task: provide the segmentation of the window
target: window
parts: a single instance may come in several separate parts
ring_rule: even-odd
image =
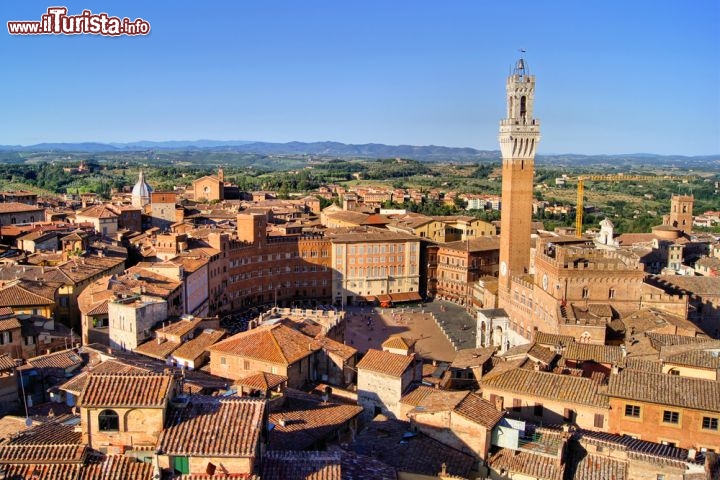
[[[513,410],[517,412],[521,411],[521,408],[522,404],[521,399],[519,399],[515,398],[514,400],[513,398]]]
[[[0,344],[7,344],[12,343],[12,332],[10,331],[4,331],[0,336]]]
[[[669,370],[668,373],[670,375],[679,376],[680,374],[679,370],[672,368],[674,369]]]
[[[576,417],[575,413],[572,409],[566,408],[565,407],[563,416],[565,421],[570,422],[574,422]]]
[[[542,417],[543,413],[543,405],[540,403],[535,403],[534,408],[534,415],[538,417]]]
[[[100,431],[119,431],[119,417],[117,413],[112,410],[102,410],[98,415],[98,427]]]
[[[250,370],[250,362],[248,360],[244,360],[243,365],[244,370]]]
[[[616,289],[613,288],[609,289],[608,298],[610,299],[614,299],[615,297],[615,290]]]
[[[640,418],[641,409],[640,406],[636,405],[627,404],[625,407],[625,416],[627,417]]]
[[[663,423],[679,424],[679,412],[673,411],[667,411],[667,410],[663,412]]]
[[[594,417],[594,427],[597,428],[603,428],[604,426],[604,415],[600,414],[595,414]]]
[[[220,363],[221,365],[225,365],[227,364],[226,361],[226,357],[220,357]]]
[[[703,417],[702,424],[702,429],[709,430],[718,430],[718,418],[714,417]]]
[[[587,299],[589,296],[589,291],[588,287],[583,287],[582,293],[582,297],[583,299]]]

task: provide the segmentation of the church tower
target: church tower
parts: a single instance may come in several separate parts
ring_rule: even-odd
[[[511,276],[527,273],[530,265],[531,231],[533,192],[534,159],[540,136],[539,121],[533,118],[533,110],[535,86],[535,76],[529,74],[524,58],[520,58],[506,84],[507,117],[501,120],[499,138],[502,157],[502,191],[500,245],[500,270],[499,285],[501,293],[509,291]]]

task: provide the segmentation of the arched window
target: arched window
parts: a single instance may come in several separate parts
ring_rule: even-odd
[[[119,431],[119,417],[117,413],[112,410],[102,410],[98,415],[98,425],[99,431]]]
[[[523,95],[520,99],[520,114],[521,118],[525,118],[526,114],[526,97],[524,96]]]

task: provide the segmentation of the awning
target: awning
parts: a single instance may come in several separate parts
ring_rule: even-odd
[[[385,302],[389,302],[392,301],[391,296],[389,295],[378,295],[377,298],[381,303]]]
[[[407,302],[417,301],[421,301],[423,299],[418,292],[405,292],[401,293],[395,293],[390,295],[392,301],[396,303]]]
[[[367,303],[371,303],[375,302],[376,298],[375,296],[358,296],[358,298],[359,300],[367,302]]]

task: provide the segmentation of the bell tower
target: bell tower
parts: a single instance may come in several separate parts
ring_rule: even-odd
[[[533,111],[535,87],[535,76],[529,74],[525,60],[520,57],[506,83],[507,115],[500,123],[499,138],[502,157],[502,180],[500,248],[500,267],[499,286],[501,291],[507,292],[510,287],[511,276],[527,273],[530,265],[531,229],[533,190],[534,161],[537,145],[540,139],[539,121],[533,117]]]

